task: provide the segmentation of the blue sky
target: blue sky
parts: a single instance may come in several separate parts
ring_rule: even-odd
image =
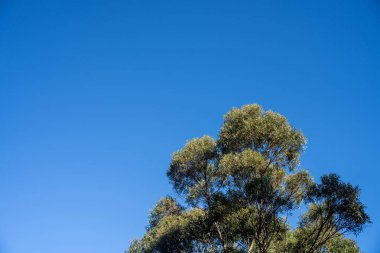
[[[336,172],[345,180],[361,186],[363,199],[374,222],[357,239],[365,253],[380,252],[378,241],[380,237],[379,168],[380,91],[380,2],[376,0],[330,0],[308,1],[301,0],[209,1],[148,1],[144,0],[94,1],[18,1],[2,0],[0,7],[0,253],[121,253],[133,238],[143,234],[148,212],[159,198],[172,191],[165,174],[172,153],[190,139],[205,134],[216,136],[224,114],[233,106],[256,103],[284,114],[296,128],[301,129],[309,140],[301,164],[317,178],[323,173]]]

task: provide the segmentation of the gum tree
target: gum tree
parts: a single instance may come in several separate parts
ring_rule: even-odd
[[[217,139],[207,136],[191,140],[180,150],[173,154],[167,175],[177,194],[185,200],[182,207],[173,197],[161,199],[151,213],[147,232],[142,239],[133,242],[128,252],[159,252],[163,253],[176,252],[245,252],[249,253],[288,252],[294,253],[335,252],[344,247],[346,251],[359,252],[355,242],[345,238],[346,233],[357,235],[370,220],[359,198],[359,188],[343,182],[335,173],[323,176],[320,183],[315,183],[307,171],[299,168],[299,160],[306,143],[306,139],[301,132],[291,126],[285,117],[272,111],[265,111],[258,105],[255,104],[233,109],[227,113]],[[308,210],[300,219],[298,227],[292,229],[287,222],[287,217],[302,204],[308,204]]]

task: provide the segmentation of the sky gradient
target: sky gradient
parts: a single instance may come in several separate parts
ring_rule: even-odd
[[[315,178],[327,172],[336,172],[345,180],[361,186],[363,200],[373,221],[357,239],[364,253],[380,253],[379,159],[380,125],[380,0],[328,0],[310,1],[300,0],[200,1],[196,0],[148,1],[144,0],[86,1],[23,1],[0,0],[0,253],[120,253],[127,248],[131,240],[143,234],[148,212],[159,198],[173,192],[165,174],[171,154],[183,146],[186,140],[206,134],[216,137],[224,115],[229,109],[251,103],[256,103],[285,115],[294,127],[301,129],[308,139],[307,148],[301,159],[301,167],[309,170]]]

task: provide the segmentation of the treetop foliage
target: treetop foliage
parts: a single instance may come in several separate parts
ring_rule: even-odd
[[[232,109],[226,114],[217,140],[207,135],[190,141],[180,150],[173,154],[167,175],[177,194],[185,199],[185,206],[180,205],[173,197],[167,197],[160,200],[149,216],[149,223],[146,233],[141,240],[134,240],[127,252],[132,253],[211,252],[236,253],[240,252],[255,253],[284,252],[292,253],[335,252],[361,252],[353,240],[346,238],[347,234],[357,235],[370,220],[359,198],[359,187],[342,182],[336,174],[323,175],[320,183],[315,183],[308,171],[299,168],[300,156],[305,147],[306,139],[302,133],[290,125],[285,117],[272,111],[265,111],[258,105],[254,104]],[[297,228],[291,228],[286,218],[302,205],[307,205],[308,209],[300,218]]]

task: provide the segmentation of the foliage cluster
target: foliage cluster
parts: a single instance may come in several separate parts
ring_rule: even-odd
[[[344,182],[335,174],[328,174],[323,176],[317,184],[307,171],[299,168],[300,156],[305,147],[306,139],[301,132],[290,125],[285,117],[272,111],[265,111],[258,105],[255,104],[233,109],[225,115],[223,124],[216,140],[209,136],[205,136],[191,140],[180,150],[174,153],[167,174],[169,179],[178,195],[185,200],[183,206],[170,196],[160,200],[149,216],[149,225],[146,233],[141,240],[134,240],[127,253],[169,253],[173,252],[204,253],[208,252],[239,253],[269,253],[273,252],[294,253],[312,253],[316,252],[355,253],[360,252],[355,242],[347,238],[347,234],[357,235],[370,220],[359,198],[359,188]],[[286,218],[302,205],[307,206],[307,211],[300,217],[297,228],[291,228]]]

